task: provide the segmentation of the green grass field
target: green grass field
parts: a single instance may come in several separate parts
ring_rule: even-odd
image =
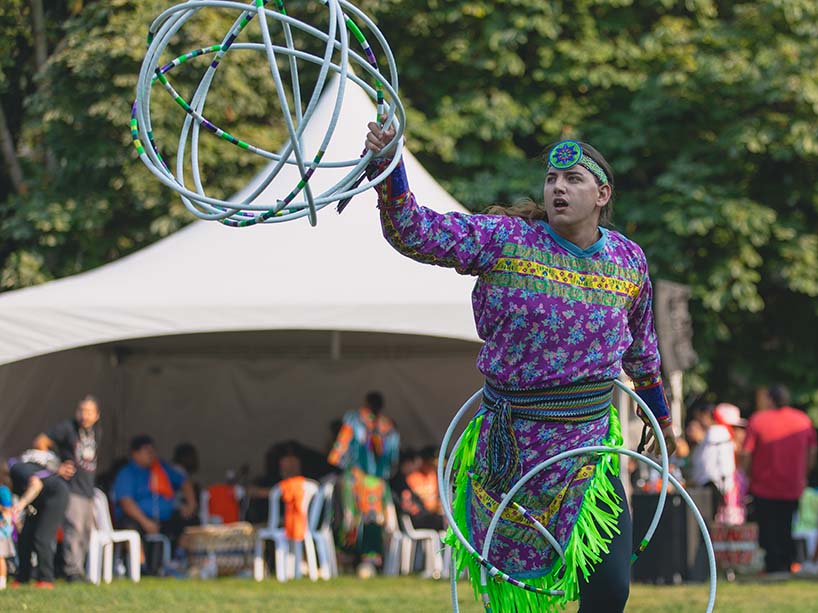
[[[280,584],[270,579],[258,584],[248,579],[223,579],[212,581],[177,580],[147,578],[137,585],[120,579],[108,586],[70,585],[59,582],[53,591],[36,590],[29,587],[0,591],[0,611],[74,611],[78,613],[89,611],[206,611],[214,613],[225,611],[272,611],[290,613],[321,612],[355,613],[370,612],[376,613],[451,612],[448,582],[425,580],[413,577],[375,579],[364,581],[351,577],[343,577],[332,581],[313,583],[303,580]],[[715,610],[720,612],[811,613],[818,611],[818,580],[798,580],[776,583],[720,583]],[[679,613],[704,611],[708,589],[706,584],[666,587],[633,585],[627,612],[668,612]],[[475,613],[483,610],[472,600],[468,584],[460,582],[460,611]],[[577,608],[568,606],[567,613]]]

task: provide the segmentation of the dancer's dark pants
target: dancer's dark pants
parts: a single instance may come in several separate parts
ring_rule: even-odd
[[[629,596],[632,546],[632,522],[624,489],[619,478],[612,478],[611,482],[616,493],[621,497],[623,509],[618,520],[619,534],[615,534],[609,546],[609,554],[603,554],[602,561],[597,565],[586,583],[580,576],[580,602],[579,613],[621,613],[624,609]]]

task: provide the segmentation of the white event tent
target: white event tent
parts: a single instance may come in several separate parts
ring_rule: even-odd
[[[355,197],[341,216],[328,206],[319,213],[315,229],[304,220],[234,230],[215,222],[198,221],[143,250],[89,272],[0,295],[0,456],[18,453],[40,431],[71,414],[77,400],[89,391],[100,397],[103,413],[102,463],[126,454],[131,435],[151,433],[165,457],[177,442],[190,441],[200,449],[203,479],[218,479],[225,470],[247,462],[257,472],[266,448],[279,440],[296,439],[323,452],[331,441],[330,422],[358,405],[366,391],[379,388],[386,397],[386,412],[395,418],[407,445],[436,444],[453,413],[481,382],[474,363],[479,345],[468,299],[474,280],[449,270],[418,264],[396,253],[381,236],[374,190]],[[352,159],[360,153],[368,121],[375,115],[374,106],[358,87],[348,82],[340,120],[325,160]],[[466,211],[406,152],[404,156],[413,190],[426,206],[442,211]],[[310,158],[329,123],[337,82],[332,81],[303,137]],[[297,183],[296,169],[289,165],[260,196],[260,203],[282,197]],[[337,170],[319,170],[310,181],[318,194],[337,179]]]

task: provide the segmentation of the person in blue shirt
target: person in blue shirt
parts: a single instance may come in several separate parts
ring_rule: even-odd
[[[130,460],[117,475],[112,488],[112,494],[115,505],[115,519],[123,529],[137,529],[142,534],[164,534],[175,544],[185,527],[195,523],[196,503],[193,487],[187,477],[159,458],[152,438],[146,435],[140,435],[131,440]],[[182,493],[183,503],[179,509],[174,501],[178,490]],[[149,568],[156,565],[149,563]]]

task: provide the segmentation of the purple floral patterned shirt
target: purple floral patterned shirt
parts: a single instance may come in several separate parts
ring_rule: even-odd
[[[471,297],[477,330],[484,342],[476,366],[494,384],[508,388],[540,388],[617,378],[622,368],[639,385],[661,389],[660,360],[652,315],[652,291],[645,255],[639,246],[618,232],[600,228],[602,236],[593,246],[583,250],[556,234],[546,222],[494,215],[453,213],[442,214],[418,205],[408,186],[403,162],[377,187],[383,234],[395,249],[416,261],[454,268],[457,272],[478,277]],[[648,402],[657,417],[667,417],[667,405],[655,408]]]

